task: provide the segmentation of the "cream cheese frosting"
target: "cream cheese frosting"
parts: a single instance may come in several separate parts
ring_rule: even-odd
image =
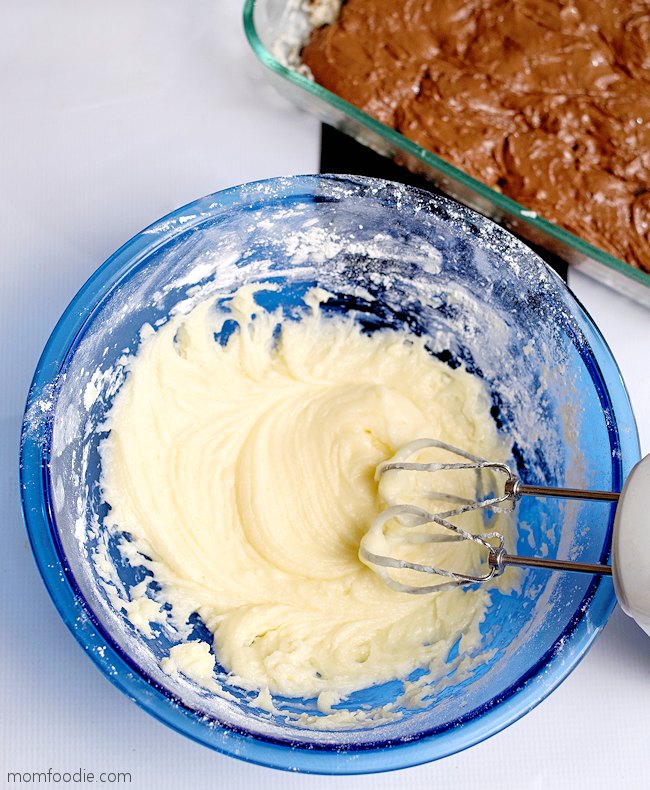
[[[459,639],[461,652],[479,647],[481,622],[489,604],[489,589],[458,589],[419,597],[395,592],[358,558],[359,543],[384,504],[374,475],[377,465],[393,456],[401,446],[421,436],[432,436],[492,458],[502,459],[506,453],[490,414],[490,400],[481,381],[461,367],[454,370],[428,353],[424,338],[390,328],[366,333],[352,317],[328,315],[318,307],[330,295],[316,288],[308,292],[299,321],[259,306],[260,287],[244,286],[223,306],[208,298],[155,330],[147,326],[105,423],[109,432],[101,447],[103,496],[110,507],[106,526],[129,534],[138,551],[150,558],[149,566],[179,624],[196,611],[214,637],[212,646],[175,647],[162,667],[170,675],[180,672],[209,689],[214,660],[249,688],[260,689],[259,706],[274,711],[272,696],[315,698],[324,714],[351,692],[393,679],[406,679],[415,669],[443,662]],[[438,563],[454,562],[458,547],[448,544],[438,548]]]

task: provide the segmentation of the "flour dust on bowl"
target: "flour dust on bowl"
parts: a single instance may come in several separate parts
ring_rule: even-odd
[[[534,254],[500,227],[449,200],[387,182],[353,177],[304,176],[245,185],[198,200],[149,227],[116,252],[85,284],[60,320],[41,357],[27,402],[21,448],[21,479],[24,515],[38,566],[62,618],[104,674],[147,711],[183,734],[224,753],[273,767],[320,773],[363,773],[401,768],[443,757],[475,744],[513,722],[549,694],[576,665],[606,621],[615,601],[610,579],[526,570],[493,587],[409,596],[393,591],[357,559],[358,544],[376,501],[373,468],[431,425],[458,441],[486,444],[533,483],[617,490],[640,455],[634,419],[617,367],[598,331],[559,278]],[[512,550],[590,562],[607,560],[614,514],[609,503],[528,501],[502,523]],[[245,413],[250,427],[238,435]]]

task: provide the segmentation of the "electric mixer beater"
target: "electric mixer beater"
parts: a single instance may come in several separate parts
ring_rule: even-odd
[[[650,635],[650,524],[648,520],[648,508],[650,504],[650,455],[641,460],[632,470],[621,492],[596,491],[528,485],[517,478],[506,464],[482,459],[466,451],[434,439],[418,439],[404,446],[391,459],[377,466],[376,479],[381,481],[385,476],[402,472],[457,472],[474,469],[478,476],[488,471],[503,477],[503,491],[473,500],[446,491],[431,491],[432,498],[449,503],[449,509],[436,513],[412,504],[392,504],[379,514],[362,540],[359,551],[359,558],[377,572],[387,585],[398,591],[413,594],[425,594],[447,590],[462,585],[484,583],[500,575],[508,565],[514,565],[612,576],[617,596],[623,610]],[[466,530],[449,520],[462,514],[480,510],[501,511],[511,509],[522,496],[533,496],[605,501],[617,503],[611,549],[612,566],[536,557],[522,557],[506,553],[503,534],[495,531],[478,534]],[[463,573],[434,565],[412,562],[372,550],[382,537],[389,522],[397,523],[407,532],[415,527],[431,524],[442,528],[435,534],[418,534],[416,542],[439,543],[469,541],[487,553],[487,568],[484,574]],[[389,569],[443,577],[447,581],[429,585],[405,584],[390,574]],[[425,448],[435,448],[455,457],[451,462],[418,463],[408,460]]]

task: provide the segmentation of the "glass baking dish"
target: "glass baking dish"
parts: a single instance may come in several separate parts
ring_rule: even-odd
[[[537,215],[515,201],[492,189],[368,115],[340,97],[317,84],[288,64],[297,61],[297,46],[309,33],[310,25],[301,0],[245,0],[244,13],[245,32],[253,50],[261,62],[267,67],[270,78],[275,87],[298,107],[315,115],[322,121],[344,132],[381,154],[405,166],[411,171],[425,177],[443,192],[506,227],[523,238],[546,249],[597,280],[650,308],[650,276]]]

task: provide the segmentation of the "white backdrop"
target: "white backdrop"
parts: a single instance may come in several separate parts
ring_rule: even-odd
[[[535,710],[502,733],[460,755],[407,771],[368,777],[331,778],[290,775],[238,762],[184,739],[141,711],[100,675],[65,628],[47,597],[29,550],[19,508],[17,466],[20,417],[32,372],[49,332],[74,293],[101,262],[134,233],[168,211],[199,196],[249,180],[318,170],[318,122],[297,112],[270,89],[242,34],[240,0],[115,0],[111,3],[34,0],[28,3],[0,3],[0,499],[3,533],[0,555],[0,786],[6,783],[6,771],[127,771],[138,790],[185,787],[254,788],[411,788],[439,787],[501,789],[647,787],[650,764],[650,641],[618,609],[595,646],[570,678]],[[569,282],[597,322],[620,364],[636,409],[644,452],[650,451],[650,312],[573,272]]]

